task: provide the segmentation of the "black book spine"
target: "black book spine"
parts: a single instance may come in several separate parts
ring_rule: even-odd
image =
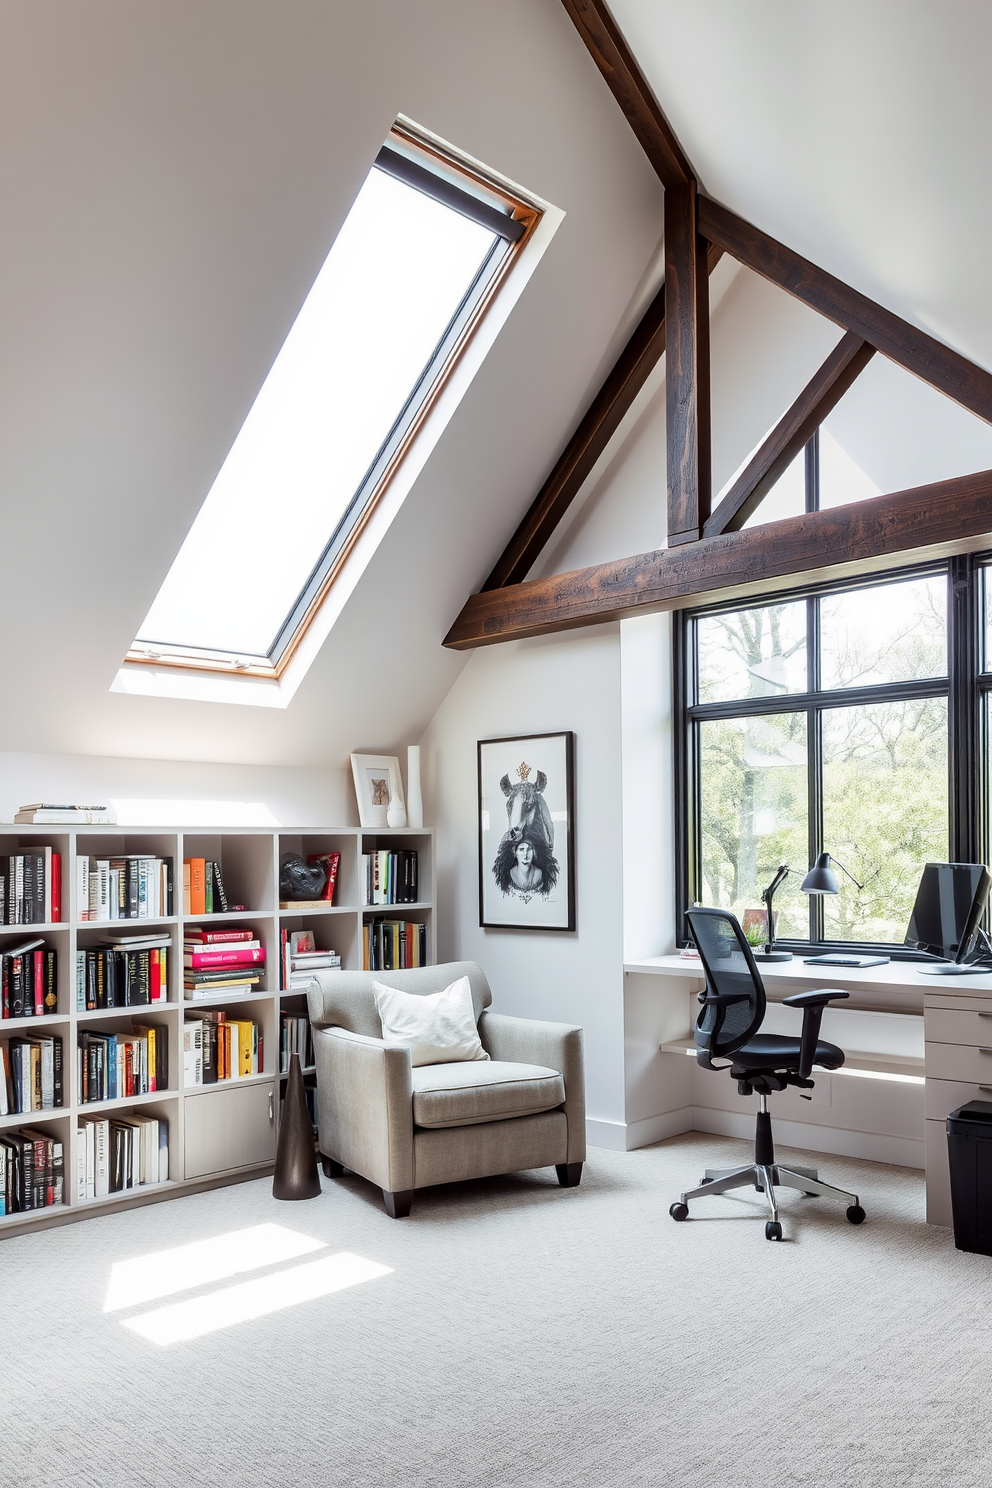
[[[16,868],[15,859],[12,854],[5,859],[6,867],[6,878],[7,890],[4,913],[4,921],[7,925],[16,923],[15,913],[16,899]]]
[[[10,998],[11,1018],[17,1018],[24,1016],[24,970],[23,965],[24,959],[21,955],[8,958],[10,962]]]
[[[30,1139],[18,1136],[17,1140],[20,1151],[20,1177],[18,1197],[19,1208],[23,1211],[34,1209],[34,1143]]]
[[[59,1142],[53,1142],[53,1161],[52,1165],[53,1185],[53,1203],[57,1205],[63,1203],[64,1189],[64,1151],[63,1144]]]
[[[127,904],[126,913],[128,918],[137,918],[139,914],[139,864],[136,859],[131,858],[127,859]]]
[[[171,916],[174,912],[174,888],[173,859],[170,857],[165,860],[166,866],[166,879],[167,881],[165,914]]]
[[[228,901],[219,862],[213,863],[215,901],[214,906],[215,911],[228,912]]]
[[[95,953],[96,959],[96,1007],[102,1010],[108,1007],[107,997],[108,993],[107,982],[107,969],[106,952],[99,950]]]
[[[22,958],[23,968],[23,1016],[28,1017],[34,1014],[36,1005],[35,998],[34,975],[34,954],[29,952]]]
[[[7,955],[3,955],[0,959],[0,1015],[4,1019],[11,1018],[10,999],[10,966],[11,958]]]
[[[97,1009],[97,954],[92,950],[86,950],[86,1009],[89,1011]]]
[[[55,1106],[60,1107],[64,1105],[63,1043],[61,1037],[55,1036],[53,1040],[53,1098]]]

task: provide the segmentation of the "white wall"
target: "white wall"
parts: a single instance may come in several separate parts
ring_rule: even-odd
[[[10,822],[19,806],[35,802],[113,805],[121,825],[239,825],[282,826],[359,824],[350,770],[246,765],[220,765],[206,762],[3,752],[0,756],[0,822]]]

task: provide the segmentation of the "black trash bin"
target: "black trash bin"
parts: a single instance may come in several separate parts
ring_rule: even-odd
[[[951,1113],[946,1119],[953,1223],[955,1244],[960,1250],[992,1256],[992,1102],[970,1101]]]

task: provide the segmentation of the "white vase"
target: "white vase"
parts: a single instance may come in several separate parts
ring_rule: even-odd
[[[387,825],[391,828],[401,828],[407,826],[407,813],[401,802],[395,799],[391,799],[387,809]]]
[[[423,806],[420,770],[420,745],[410,745],[407,750],[408,760],[407,793],[407,819],[410,827],[419,829],[423,827]]]

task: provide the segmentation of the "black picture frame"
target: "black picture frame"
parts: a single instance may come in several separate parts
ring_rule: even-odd
[[[479,922],[481,927],[573,932],[576,928],[575,879],[574,732],[560,732],[478,740],[479,877]]]

